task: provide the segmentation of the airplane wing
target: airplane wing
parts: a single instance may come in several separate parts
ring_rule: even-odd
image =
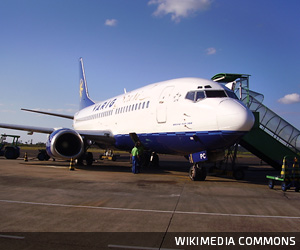
[[[94,141],[94,142],[107,145],[112,145],[115,143],[115,139],[110,131],[98,131],[100,130],[94,131],[76,130],[79,134],[88,140]]]
[[[96,131],[76,130],[79,134],[85,138],[85,139],[93,141],[97,143],[104,144],[114,144],[115,140],[113,136],[110,131],[103,130],[101,131],[98,130]],[[49,134],[50,134],[57,129],[51,128],[38,127],[34,126],[18,125],[10,124],[0,123],[0,127],[2,128],[19,130],[31,132],[35,132]]]
[[[22,111],[25,111],[37,113],[48,115],[59,117],[73,120],[74,116],[62,114],[47,112],[43,111],[33,110],[29,109],[21,108]]]
[[[11,129],[20,130],[31,132],[35,132],[42,133],[50,134],[55,130],[54,128],[50,128],[38,127],[32,126],[18,125],[10,124],[0,123],[0,127],[3,128]]]

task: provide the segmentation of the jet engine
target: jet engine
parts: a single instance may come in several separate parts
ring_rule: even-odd
[[[62,128],[64,129],[60,129],[56,130],[50,134],[46,143],[46,150],[49,156],[54,157],[62,158],[67,160],[73,158],[75,159],[79,157],[84,151],[84,143],[82,138],[80,134],[74,130],[70,129]]]

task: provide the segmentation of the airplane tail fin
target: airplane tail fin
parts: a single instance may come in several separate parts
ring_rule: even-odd
[[[84,69],[83,63],[83,59],[81,57],[80,59],[80,83],[79,90],[80,98],[80,102],[79,106],[80,110],[84,108],[92,105],[96,103],[90,99],[88,91],[86,79]]]

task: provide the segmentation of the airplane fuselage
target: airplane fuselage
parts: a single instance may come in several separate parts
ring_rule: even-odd
[[[114,141],[113,146],[120,149],[130,150],[134,144],[129,133],[135,133],[144,146],[158,153],[176,154],[185,155],[203,150],[213,150],[226,148],[234,143],[252,127],[254,120],[252,113],[235,97],[232,91],[220,84],[212,81],[199,78],[181,78],[152,84],[144,87],[89,106],[81,110],[75,114],[74,119],[73,126],[75,130],[81,130],[97,132],[97,130],[106,130],[109,137],[114,137]]]

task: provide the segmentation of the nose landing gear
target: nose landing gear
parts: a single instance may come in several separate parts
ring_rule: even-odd
[[[206,168],[203,166],[205,165],[200,163],[196,163],[190,168],[189,172],[189,176],[192,181],[205,181],[207,174]]]

